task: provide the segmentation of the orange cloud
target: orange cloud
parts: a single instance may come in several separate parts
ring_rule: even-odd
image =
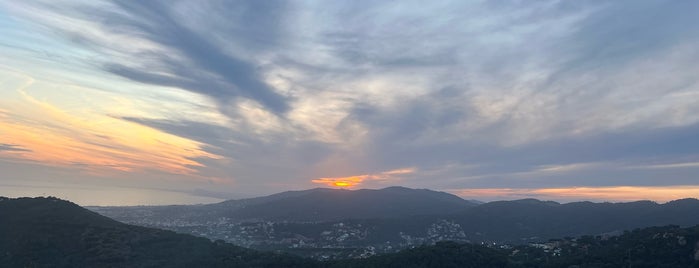
[[[651,187],[629,186],[617,186],[613,187],[581,187],[559,188],[520,189],[504,188],[466,189],[457,189],[449,191],[464,198],[485,199],[489,200],[510,199],[533,198],[549,200],[571,200],[624,201],[647,200],[662,202],[685,198],[699,198],[699,186],[659,186]]]
[[[62,109],[48,101],[38,100],[21,88],[17,91],[22,98],[15,101],[17,109],[0,111],[0,143],[13,144],[27,150],[17,151],[0,151],[0,156],[19,161],[31,161],[46,165],[79,169],[95,175],[102,175],[112,172],[125,172],[153,170],[177,174],[196,174],[196,168],[202,164],[192,159],[201,158],[221,158],[202,150],[203,144],[148,127],[100,114],[73,112]]]
[[[395,178],[400,175],[410,174],[415,172],[415,168],[406,168],[402,169],[399,169],[387,171],[376,174],[369,174],[359,175],[344,177],[329,177],[310,180],[314,183],[323,184],[332,187],[348,188],[352,188],[361,184],[367,180],[386,180]]]

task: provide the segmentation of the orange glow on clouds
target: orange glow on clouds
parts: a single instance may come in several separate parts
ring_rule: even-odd
[[[201,149],[203,145],[197,142],[134,123],[111,117],[103,114],[80,111],[76,112],[62,109],[56,104],[35,98],[25,91],[34,81],[30,79],[27,84],[17,90],[19,98],[10,101],[0,102],[6,109],[0,111],[0,143],[16,146],[23,150],[0,151],[0,157],[22,161],[28,161],[46,165],[82,170],[95,175],[105,175],[112,172],[127,172],[151,170],[177,174],[194,174],[201,164],[193,159],[200,158],[220,158]]]
[[[384,180],[395,179],[400,175],[410,174],[415,172],[415,168],[406,168],[400,169],[392,170],[375,174],[369,174],[359,175],[344,177],[331,177],[315,179],[310,182],[319,184],[323,184],[332,187],[348,188],[352,188],[361,184],[365,181],[370,180],[380,181]]]
[[[665,202],[685,198],[699,198],[699,186],[663,186],[649,187],[627,186],[617,186],[613,187],[581,187],[559,188],[522,189],[502,188],[472,189],[456,189],[448,191],[465,198],[494,200],[509,199],[509,200],[527,198],[534,198],[546,200],[568,200],[572,201],[579,200],[620,201],[651,200],[658,202]]]
[[[311,181],[314,183],[324,184],[332,187],[351,188],[360,184],[366,179],[368,178],[366,174],[361,176],[342,177],[334,178],[325,178],[315,179]]]

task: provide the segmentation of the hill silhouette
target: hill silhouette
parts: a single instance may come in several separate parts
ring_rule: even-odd
[[[319,188],[303,191],[283,193],[256,200],[258,202],[242,201],[245,205],[238,210],[230,212],[229,217],[249,219],[307,221],[327,221],[347,219],[392,218],[420,215],[440,215],[460,212],[474,204],[451,194],[423,189],[413,189],[402,187],[390,187],[377,190],[363,189],[354,191],[350,190]]]
[[[289,191],[262,197],[225,201],[220,203],[203,205],[151,206],[121,207],[89,207],[102,214],[126,222],[135,222],[144,218],[150,218],[159,221],[166,221],[183,220],[192,222],[214,220],[224,217],[236,221],[256,221],[263,220],[313,222],[323,222],[350,219],[402,218],[410,216],[429,215],[441,215],[458,213],[477,204],[448,193],[422,189],[413,189],[402,187],[390,187],[376,190],[368,189],[354,190],[319,188],[300,191]]]
[[[541,201],[534,199],[523,199],[523,200],[491,202],[470,208],[454,218],[473,237],[481,237],[486,240],[516,243],[528,238],[543,239],[568,236],[591,235],[653,226],[676,225],[687,227],[699,224],[699,199],[683,199],[661,204],[650,201],[640,201],[621,203],[607,203],[577,202],[562,204],[551,201]]]
[[[0,198],[0,267],[304,267],[313,266],[315,263],[297,257],[254,251],[229,244],[163,230],[127,225],[102,216],[69,202],[55,198]]]

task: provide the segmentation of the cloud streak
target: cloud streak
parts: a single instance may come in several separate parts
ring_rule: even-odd
[[[66,37],[98,52],[114,55],[113,60],[97,61],[92,64],[102,65],[103,70],[137,82],[154,85],[179,88],[207,96],[219,103],[221,111],[225,113],[231,112],[229,106],[238,98],[252,99],[275,114],[282,115],[289,109],[288,100],[264,82],[259,72],[257,64],[236,56],[213,42],[203,29],[195,30],[183,23],[199,18],[186,16],[224,16],[226,13],[200,14],[175,9],[188,7],[155,1],[147,2],[100,2],[94,6],[67,5],[58,9],[66,13],[57,13],[53,11],[56,6],[52,3],[40,3],[33,5],[10,5],[17,10],[29,16],[46,26],[55,28]],[[237,7],[243,10],[239,17],[241,24],[250,18],[256,21],[274,20],[283,11],[275,11],[284,5],[258,4],[250,2],[247,7]],[[254,32],[238,36],[243,39],[253,39],[258,35]],[[85,25],[86,31],[80,31],[76,24]],[[275,27],[274,23],[261,23],[269,27]],[[210,7],[215,8],[226,3],[217,3]],[[260,40],[252,44],[259,45],[267,40]],[[275,29],[259,29],[265,31]]]
[[[24,148],[18,145],[14,144],[8,144],[0,143],[0,151],[11,152],[29,152],[30,150]]]
[[[31,83],[16,91],[19,98],[14,101],[20,101],[21,107],[11,112],[6,112],[0,122],[0,130],[3,134],[0,138],[0,152],[8,152],[25,161],[63,167],[68,166],[95,175],[100,176],[116,172],[143,172],[149,170],[157,170],[174,174],[194,174],[194,168],[203,166],[194,159],[219,157],[201,150],[202,144],[150,128],[101,115],[93,115],[87,120],[81,115],[76,115],[46,101],[41,100],[30,93],[38,86]]]

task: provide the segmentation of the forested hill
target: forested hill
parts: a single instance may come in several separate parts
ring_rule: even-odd
[[[123,224],[90,211],[67,201],[54,198],[26,198],[12,199],[0,197],[0,267],[314,267],[315,262],[297,257],[255,251],[220,242],[212,242],[208,239],[167,231]]]

